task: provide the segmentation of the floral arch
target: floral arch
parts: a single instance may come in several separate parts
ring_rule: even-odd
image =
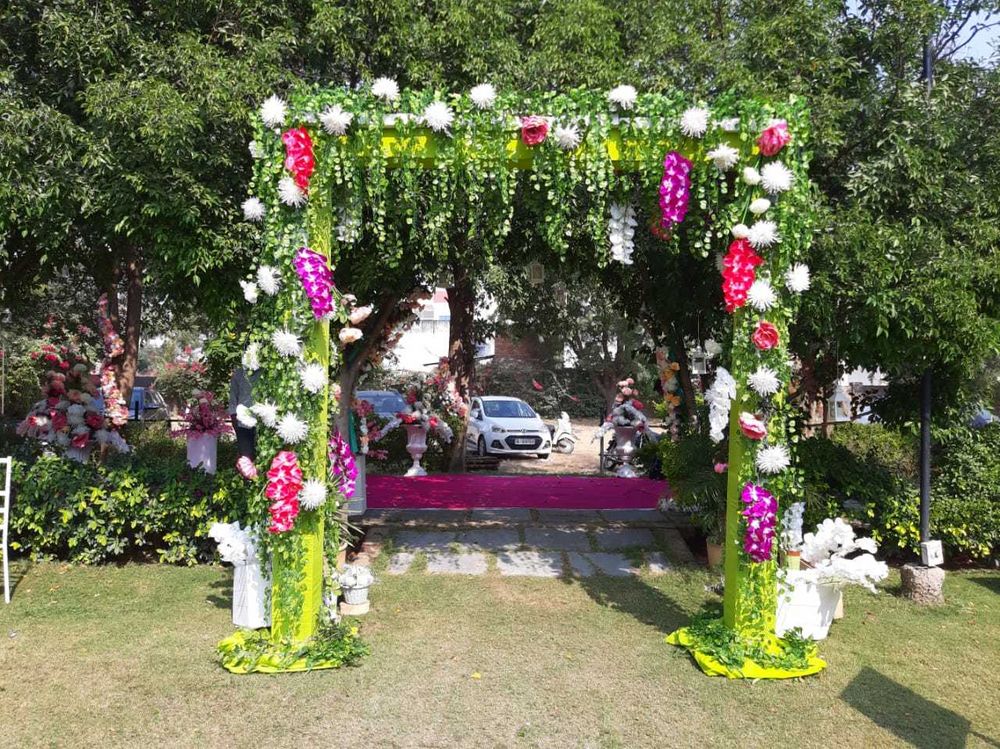
[[[824,666],[808,646],[775,638],[777,505],[798,495],[797,476],[789,464],[790,437],[788,329],[800,294],[808,288],[808,269],[795,261],[809,243],[808,115],[800,99],[772,104],[725,95],[706,105],[677,94],[639,94],[629,85],[605,93],[577,91],[566,94],[498,94],[488,83],[448,97],[434,91],[400,91],[395,82],[384,78],[360,89],[304,89],[265,101],[255,119],[255,174],[243,213],[261,226],[262,254],[242,285],[254,309],[255,327],[243,361],[260,375],[254,387],[255,407],[241,417],[258,423],[261,479],[249,508],[251,519],[268,527],[261,545],[272,563],[272,628],[252,637],[240,631],[220,644],[224,666],[235,672],[300,670],[340,665],[349,632],[325,630],[324,598],[330,594],[338,544],[336,514],[352,479],[350,451],[330,428],[337,403],[327,376],[360,333],[352,324],[369,312],[335,287],[332,273],[365,232],[378,243],[374,267],[396,268],[407,246],[417,242],[429,258],[442,251],[456,222],[489,253],[510,231],[514,195],[519,188],[541,196],[541,230],[553,250],[565,255],[581,235],[605,249],[595,262],[630,261],[633,232],[644,212],[666,250],[726,254],[721,266],[724,297],[733,319],[732,375],[722,372],[708,393],[714,435],[720,438],[727,422],[731,438],[727,503],[724,615],[721,621],[700,621],[668,638],[690,649],[705,672],[730,676],[779,677],[811,674]]]

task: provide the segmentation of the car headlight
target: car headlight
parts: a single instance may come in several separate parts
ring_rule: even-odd
[[[495,425],[493,425],[490,430],[494,433],[506,433],[507,430],[499,426]]]

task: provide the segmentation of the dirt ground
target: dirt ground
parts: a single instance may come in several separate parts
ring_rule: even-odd
[[[595,420],[573,420],[572,427],[577,439],[573,454],[561,454],[553,451],[548,459],[540,459],[534,456],[522,457],[501,457],[498,472],[502,474],[553,474],[596,475],[600,473],[599,458],[600,440],[590,441],[597,428]]]

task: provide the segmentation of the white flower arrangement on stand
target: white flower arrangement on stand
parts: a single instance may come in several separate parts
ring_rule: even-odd
[[[269,576],[261,568],[258,556],[258,542],[256,530],[241,528],[239,523],[217,523],[210,527],[209,536],[216,541],[221,560],[234,566],[232,617],[234,626],[257,629],[271,625],[268,603]]]

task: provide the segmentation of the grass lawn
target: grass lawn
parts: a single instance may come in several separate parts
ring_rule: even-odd
[[[233,676],[216,665],[213,645],[229,632],[229,571],[218,567],[130,566],[93,568],[40,564],[26,570],[11,605],[0,607],[0,746],[220,746],[638,747],[751,746],[806,747],[914,745],[924,747],[1000,746],[1000,572],[949,573],[946,607],[924,611],[894,596],[893,585],[877,596],[851,589],[846,600],[847,618],[836,625],[821,650],[830,667],[820,676],[797,682],[728,682],[703,676],[684,652],[664,644],[663,636],[716,596],[704,590],[713,577],[698,570],[654,578],[568,581],[479,577],[386,576],[373,592],[373,611],[362,623],[374,653],[362,666],[339,671],[277,676]]]

